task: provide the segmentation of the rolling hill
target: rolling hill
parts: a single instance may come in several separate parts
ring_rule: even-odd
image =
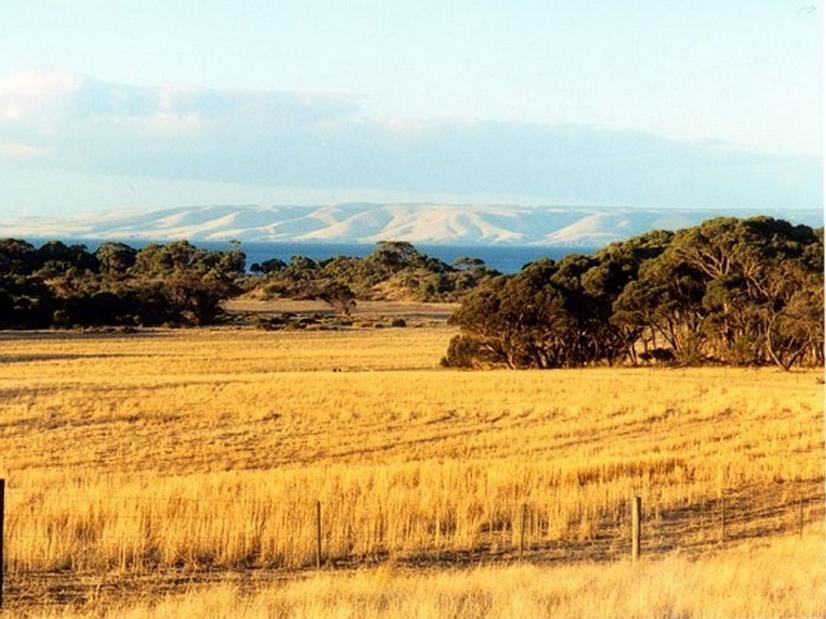
[[[498,244],[596,247],[654,229],[674,229],[694,225],[712,217],[723,215],[741,216],[766,214],[816,226],[822,226],[822,213],[817,209],[775,212],[741,210],[715,211],[700,209],[640,209],[632,208],[484,205],[350,203],[324,206],[284,206],[216,205],[137,211],[111,211],[68,218],[50,218],[36,217],[0,220],[0,237],[62,238],[218,241],[232,239],[247,241],[333,242],[372,243],[381,240],[403,240],[416,243],[437,244],[487,245]]]

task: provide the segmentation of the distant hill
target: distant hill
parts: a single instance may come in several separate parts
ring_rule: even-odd
[[[28,218],[0,220],[0,237],[175,240],[186,239],[193,241],[216,240],[373,243],[380,240],[404,240],[412,243],[478,245],[498,244],[596,247],[655,229],[674,229],[691,226],[718,215],[746,216],[764,214],[814,226],[822,226],[822,212],[818,209],[773,212],[744,210],[716,211],[700,209],[657,209],[491,205],[409,204],[379,204],[360,203],[326,206],[273,206],[229,205],[186,207],[146,211],[112,211],[69,218]]]

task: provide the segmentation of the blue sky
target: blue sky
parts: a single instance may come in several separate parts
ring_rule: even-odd
[[[98,209],[220,203],[322,203],[352,200],[490,202],[728,208],[819,207],[821,195],[821,5],[803,0],[720,1],[370,2],[120,2],[4,0],[0,10],[0,216],[69,214]]]

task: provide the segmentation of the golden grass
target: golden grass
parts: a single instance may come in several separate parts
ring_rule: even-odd
[[[459,303],[441,303],[406,301],[369,301],[359,300],[352,312],[353,317],[384,317],[401,316],[406,318],[439,320],[444,321],[459,307]],[[297,300],[284,298],[262,299],[254,294],[248,294],[225,302],[222,307],[231,313],[244,313],[248,312],[253,314],[290,312],[299,313],[316,312],[330,314],[335,313],[330,305],[320,300]]]
[[[823,617],[826,613],[824,586],[826,577],[821,528],[810,530],[802,540],[795,537],[775,538],[771,542],[738,546],[722,555],[704,556],[694,560],[675,554],[633,565],[626,561],[604,564],[587,563],[549,567],[522,565],[419,571],[395,569],[391,566],[336,574],[321,574],[275,586],[229,580],[217,585],[195,587],[182,594],[157,597],[138,594],[125,601],[100,600],[82,612],[66,607],[33,615],[44,619],[57,616],[84,619],[111,617],[131,619],[194,617],[224,618],[371,619],[390,617],[395,619],[478,618],[494,619],[558,617],[591,619],[622,617],[630,619],[744,617]]]
[[[37,333],[6,334],[0,338],[0,471],[7,479],[7,559],[12,588],[32,573],[68,569],[75,573],[140,572],[162,568],[223,569],[302,567],[314,561],[314,501],[322,501],[324,558],[340,564],[369,560],[468,562],[513,557],[522,536],[522,504],[526,504],[525,538],[529,559],[614,559],[627,554],[627,500],[634,493],[642,495],[646,513],[643,552],[706,551],[718,544],[720,497],[725,497],[730,541],[798,530],[800,515],[809,523],[823,516],[823,390],[818,373],[716,368],[682,370],[602,369],[531,372],[460,372],[437,367],[453,330],[439,327],[353,332],[275,333],[232,329],[145,332],[131,336]]]

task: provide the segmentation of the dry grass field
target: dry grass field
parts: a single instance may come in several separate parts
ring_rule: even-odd
[[[434,320],[445,321],[458,307],[459,303],[445,303],[398,301],[383,301],[359,300],[352,312],[353,318],[400,317],[415,320]],[[286,312],[299,313],[313,313],[334,314],[334,311],[329,304],[319,300],[297,300],[282,298],[262,299],[250,294],[247,294],[224,302],[223,307],[229,312],[235,314],[274,314]]]
[[[733,369],[598,369],[532,372],[443,370],[437,366],[453,330],[440,326],[423,328],[277,333],[249,329],[157,330],[127,335],[45,332],[0,334],[0,474],[6,478],[6,597],[14,612],[43,612],[45,602],[74,604],[78,613],[98,613],[124,595],[137,603],[116,613],[147,616],[219,615],[208,610],[229,603],[251,616],[469,616],[591,615],[596,603],[602,615],[644,616],[647,602],[662,616],[823,614],[823,598],[811,594],[823,580],[823,386],[818,372]],[[643,563],[630,572],[628,564],[628,499],[636,493],[644,500]],[[322,555],[327,568],[342,571],[307,578],[305,569],[315,564],[315,501],[322,505]],[[219,583],[155,604],[165,590],[180,591],[184,582]],[[772,582],[768,569],[780,556],[796,576]],[[251,590],[239,591],[231,579],[241,574],[263,579]],[[628,599],[622,592],[640,585],[643,597]],[[292,580],[276,587],[262,575]],[[514,566],[521,543],[526,565]],[[592,590],[590,602],[576,601]]]
[[[660,619],[676,617],[822,617],[826,612],[823,587],[825,576],[821,532],[807,533],[802,542],[796,538],[773,539],[768,543],[748,543],[723,553],[691,560],[674,554],[632,566],[626,561],[602,564],[585,563],[543,567],[524,565],[435,570],[402,570],[389,566],[349,573],[325,573],[277,584],[238,582],[237,577],[209,587],[193,586],[184,593],[158,598],[140,594],[106,604],[101,601],[85,609],[42,609],[34,615],[41,618],[68,617],[87,619],[104,616],[131,619],[195,617],[230,619],[241,616],[258,618],[343,619],[430,619],[478,617],[501,619],[538,617]],[[776,568],[801,563],[809,567],[806,571]]]

